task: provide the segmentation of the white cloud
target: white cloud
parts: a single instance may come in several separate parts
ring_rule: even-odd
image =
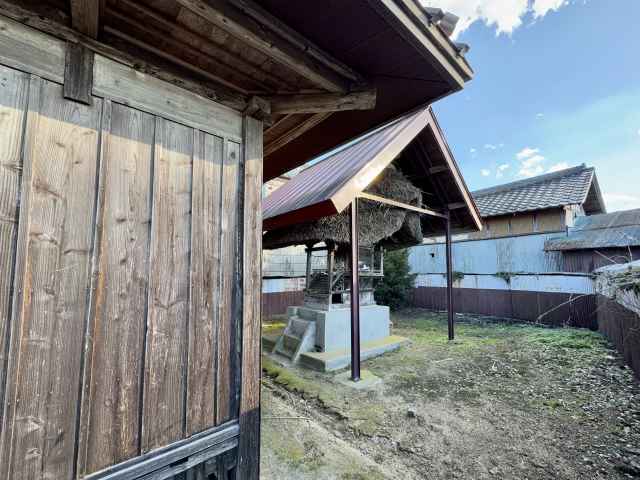
[[[470,148],[469,152],[471,153],[469,154],[473,154],[472,155],[476,153],[476,149],[474,148]]]
[[[531,177],[543,173],[544,171],[542,164],[546,159],[541,155],[536,154],[526,158],[522,160],[519,175],[525,177]]]
[[[491,144],[485,144],[484,147],[485,149],[490,150],[495,150],[499,147],[498,146]]]
[[[536,118],[540,119],[544,117],[544,113],[537,113],[536,116]]]
[[[496,178],[501,178],[504,176],[504,172],[508,169],[510,168],[510,164],[506,163],[504,164],[502,164],[497,167],[496,176]]]
[[[524,17],[531,13],[536,18],[541,18],[551,11],[556,10],[567,4],[569,0],[422,0],[423,5],[439,8],[452,13],[460,17],[453,36],[454,40],[475,21],[481,21],[488,26],[496,28],[496,35],[503,33],[509,35],[523,24]]]
[[[631,195],[618,193],[605,193],[603,194],[606,207],[608,212],[631,209],[640,208],[640,196]]]
[[[534,148],[526,147],[516,154],[516,158],[519,160],[523,160],[539,153],[541,151],[537,148]]]
[[[561,162],[550,166],[546,173],[550,173],[562,170],[569,168],[569,166],[567,162]]]
[[[491,173],[491,171],[487,169],[482,169],[481,171],[481,175],[486,177],[487,175],[488,177]]]
[[[532,6],[533,13],[536,18],[542,17],[552,10],[556,10],[567,4],[569,2],[566,0],[535,0]]]
[[[640,136],[640,130],[639,128],[637,132],[638,136]]]

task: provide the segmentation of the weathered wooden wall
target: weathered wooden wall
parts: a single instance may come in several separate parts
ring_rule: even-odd
[[[262,129],[259,121],[244,120],[239,113],[96,56],[92,106],[64,99],[60,75],[64,68],[64,44],[0,18],[0,36],[10,38],[19,48],[4,43],[0,60],[0,390],[0,478],[23,480],[79,478],[240,418],[241,408],[251,409],[253,423],[244,429],[253,436],[247,452],[255,445],[259,364],[252,344],[259,345],[260,186],[262,179]],[[251,369],[241,374],[241,364]]]

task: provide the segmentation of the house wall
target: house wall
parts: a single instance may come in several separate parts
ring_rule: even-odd
[[[482,231],[471,233],[467,235],[467,239],[486,239],[538,233],[547,233],[563,231],[573,218],[574,209],[558,208],[544,210],[533,212],[524,212],[515,214],[483,218],[484,227]],[[568,219],[568,215],[572,218]]]
[[[129,478],[148,467],[136,462],[168,446],[177,446],[154,465],[180,460],[179,452],[190,438],[205,446],[223,441],[219,454],[237,447],[246,454],[255,443],[259,416],[259,356],[262,124],[239,113],[96,55],[91,106],[63,98],[65,44],[0,16],[0,304],[0,478],[24,480],[81,478],[127,460]]]

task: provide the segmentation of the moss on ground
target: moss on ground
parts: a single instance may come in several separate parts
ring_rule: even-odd
[[[573,328],[551,328],[529,324],[502,323],[490,318],[456,317],[456,341],[448,342],[446,315],[424,311],[406,311],[393,315],[393,333],[411,339],[411,344],[399,350],[365,362],[366,368],[383,381],[370,392],[351,389],[334,381],[334,374],[319,373],[299,368],[283,368],[266,357],[262,363],[268,381],[306,401],[305,415],[316,412],[330,431],[340,432],[340,438],[353,442],[354,449],[366,445],[365,455],[388,471],[415,471],[417,479],[428,470],[433,478],[447,478],[454,464],[471,479],[477,468],[476,460],[489,451],[509,473],[505,478],[588,478],[592,463],[597,464],[604,478],[617,478],[608,462],[618,458],[617,444],[640,444],[640,431],[630,427],[640,415],[629,370],[623,367],[618,356],[599,333]],[[285,439],[273,439],[282,461],[308,474],[296,478],[314,478],[315,473],[332,467],[334,460],[305,452],[314,448],[293,437]],[[350,480],[386,478],[377,470],[367,471],[361,462],[353,471],[345,461],[332,477],[321,477]],[[446,455],[451,449],[462,451],[476,446],[478,451],[450,459]],[[589,457],[591,463],[581,465],[581,457]],[[488,460],[485,474],[496,465]],[[549,470],[541,476],[540,464]]]

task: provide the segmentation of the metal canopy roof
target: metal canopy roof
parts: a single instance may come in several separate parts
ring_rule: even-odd
[[[640,246],[640,209],[635,209],[605,214],[577,217],[575,227],[570,228],[567,236],[548,240],[545,244],[545,251],[557,251],[602,248],[623,248]]]
[[[410,180],[424,192],[424,202],[428,208],[445,212],[453,203],[458,207],[452,213],[452,222],[456,229],[481,229],[480,215],[444,139],[431,108],[423,107],[360,138],[342,147],[322,156],[319,162],[304,170],[266,198],[263,207],[264,229],[270,230],[310,221],[342,212],[352,201],[370,185],[383,170],[393,162]],[[431,219],[424,219],[423,224],[425,232],[438,232],[444,227]]]

